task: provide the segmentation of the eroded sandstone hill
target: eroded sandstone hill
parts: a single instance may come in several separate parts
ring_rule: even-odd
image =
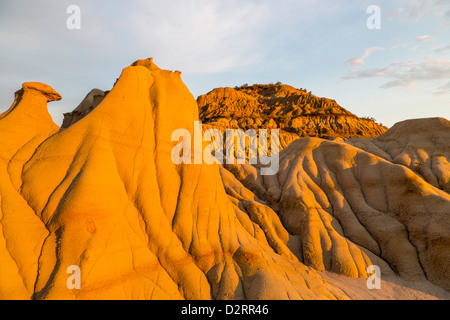
[[[173,164],[171,152],[176,142],[170,140],[174,129],[184,128],[193,134],[194,122],[199,119],[196,101],[181,80],[180,73],[162,70],[148,59],[138,61],[125,69],[111,91],[97,102],[88,95],[66,127],[58,130],[47,111],[46,103],[62,98],[51,87],[40,83],[24,83],[10,109],[0,116],[0,299],[330,299],[393,298],[408,299],[449,298],[449,235],[450,195],[433,186],[412,170],[349,144],[314,138],[298,139],[280,153],[280,171],[274,176],[261,176],[259,165]],[[367,269],[369,265],[379,265],[382,271],[382,286],[379,291],[366,288]],[[73,265],[80,269],[81,287],[68,287],[68,270]]]
[[[344,139],[360,137],[369,138],[377,137],[388,129],[369,118],[360,118],[343,108],[334,100],[317,97],[303,89],[296,89],[291,86],[282,84],[260,85],[256,84],[251,86],[246,85],[234,88],[217,88],[206,94],[198,97],[199,115],[206,128],[215,128],[224,130],[228,128],[255,129],[265,128],[270,129],[280,128],[280,144],[282,149],[299,137],[342,138]]]
[[[125,69],[113,89],[91,113],[63,131],[55,132],[55,126],[50,122],[31,131],[25,122],[13,121],[15,117],[28,119],[30,114],[41,112],[53,91],[49,88],[27,94],[28,86],[24,85],[25,97],[17,98],[14,106],[2,118],[2,141],[7,141],[11,131],[29,134],[4,146],[1,165],[1,233],[0,298],[79,299],[105,298],[174,299],[346,298],[345,293],[327,283],[312,269],[300,263],[287,246],[290,237],[272,210],[251,198],[247,199],[246,208],[242,208],[225,193],[218,166],[200,165],[174,165],[169,155],[174,143],[169,139],[173,130],[180,128],[191,130],[198,115],[196,101],[182,82],[179,73],[161,70],[149,60],[143,60]],[[81,268],[81,289],[68,289],[67,284],[67,268],[73,265]],[[51,118],[44,112],[42,120]]]
[[[403,165],[396,164],[342,142],[336,142],[315,138],[304,138],[295,141],[280,153],[280,170],[276,176],[260,176],[258,168],[248,165],[227,165],[228,169],[250,190],[267,203],[279,216],[282,224],[290,234],[298,236],[300,244],[297,253],[301,261],[317,270],[328,270],[351,277],[363,277],[368,264],[380,265],[383,274],[395,273],[407,280],[428,279],[445,288],[450,289],[450,205],[450,195],[426,182],[422,177]]]
[[[442,118],[431,118],[427,119],[417,119],[404,121],[396,124],[386,133],[374,139],[351,139],[346,142],[350,144],[374,154],[388,161],[406,166],[417,173],[430,184],[447,192],[450,193],[450,121]]]

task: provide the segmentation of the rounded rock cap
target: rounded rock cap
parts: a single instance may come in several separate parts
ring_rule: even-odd
[[[33,92],[33,91],[46,97],[48,102],[61,100],[62,96],[51,87],[48,85],[44,83],[38,82],[26,82],[22,84],[22,89],[16,92],[16,94],[19,94],[27,92]]]

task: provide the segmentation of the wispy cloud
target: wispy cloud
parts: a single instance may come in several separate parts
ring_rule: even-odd
[[[388,13],[388,17],[391,19],[412,20],[418,20],[425,17],[430,19],[439,20],[442,26],[450,27],[450,1],[446,0],[404,0],[398,2],[400,3],[398,8]]]
[[[443,47],[438,46],[438,47],[435,48],[435,52],[441,54],[446,55],[450,55],[450,44],[449,46]]]
[[[274,49],[277,41],[288,34],[296,32],[294,25],[300,20],[305,20],[309,19],[308,15],[315,16],[323,11],[324,2],[312,4],[306,0],[294,1],[248,1],[234,0],[220,1],[198,0],[174,0],[155,2],[140,1],[126,19],[133,27],[137,41],[153,55],[161,57],[162,63],[169,62],[171,66],[178,66],[183,72],[196,73],[214,73],[226,71],[235,68],[261,63],[269,51]],[[279,30],[280,26],[284,26],[283,30]]]
[[[436,95],[443,95],[450,94],[450,81],[444,84],[439,87],[437,93],[436,91]]]
[[[223,71],[233,67],[242,66],[257,61],[261,58],[256,51],[250,50],[255,44],[256,38],[252,36],[254,30],[259,26],[263,26],[263,22],[268,13],[267,8],[259,6],[253,3],[244,3],[238,7],[238,3],[233,1],[225,3],[210,1],[195,1],[195,4],[186,5],[183,1],[164,1],[157,4],[153,3],[148,6],[142,2],[139,9],[133,11],[128,20],[134,25],[137,37],[152,55],[158,56],[174,65],[183,66],[183,71],[200,73],[207,72],[211,73]],[[240,38],[235,36],[241,34]]]
[[[385,48],[381,47],[371,47],[366,49],[361,57],[355,58],[348,60],[348,63],[353,64],[351,65],[361,66],[365,64],[365,60],[374,52],[376,51],[385,50]]]
[[[396,87],[410,87],[415,84],[433,82],[438,84],[438,91],[434,91],[437,94],[449,93],[450,86],[446,82],[450,77],[450,59],[446,59],[431,57],[427,57],[422,61],[409,60],[404,62],[394,62],[385,67],[368,69],[350,73],[344,77],[344,80],[374,78],[383,78],[388,80],[380,87],[386,89]]]
[[[418,36],[416,39],[417,42],[425,42],[431,39],[431,35],[421,35],[423,36]]]

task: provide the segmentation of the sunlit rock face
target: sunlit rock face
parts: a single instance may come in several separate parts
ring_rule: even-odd
[[[171,154],[176,142],[170,138],[175,129],[184,128],[194,135],[194,123],[200,119],[197,102],[182,81],[180,72],[162,70],[148,59],[137,61],[123,70],[119,79],[109,92],[93,90],[67,119],[63,129],[54,124],[47,110],[47,103],[62,98],[52,87],[39,83],[25,83],[18,93],[12,107],[0,116],[0,299],[272,299],[449,298],[449,235],[450,195],[402,163],[347,143],[314,138],[297,139],[280,152],[280,166],[276,175],[262,176],[260,165],[174,164]],[[371,264],[381,267],[383,284],[381,290],[369,290],[366,285],[367,269]],[[394,156],[386,146],[385,153]]]

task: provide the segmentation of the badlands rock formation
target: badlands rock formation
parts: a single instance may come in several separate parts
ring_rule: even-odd
[[[34,285],[38,271],[38,260],[43,242],[48,233],[45,227],[39,218],[19,192],[22,182],[22,170],[25,164],[33,155],[39,145],[46,139],[57,132],[59,128],[53,121],[47,110],[47,102],[60,100],[61,96],[49,86],[41,83],[31,82],[23,84],[22,89],[16,92],[14,104],[5,112],[0,115],[0,246],[0,299],[30,298],[34,289]]]
[[[177,128],[191,129],[198,116],[196,101],[182,82],[179,73],[161,70],[149,60],[139,62],[125,69],[113,89],[91,113],[63,131],[55,132],[56,127],[51,123],[45,124],[44,119],[52,120],[48,114],[39,115],[48,100],[57,96],[50,88],[34,90],[37,85],[24,85],[24,97],[18,96],[12,108],[2,118],[2,142],[13,132],[25,132],[23,139],[12,140],[2,153],[1,245],[0,298],[73,299],[108,298],[179,299],[343,298],[347,297],[342,291],[328,284],[313,270],[300,263],[287,247],[289,236],[272,210],[249,198],[244,209],[225,193],[218,166],[198,165],[174,165],[169,155],[174,143],[170,140],[171,132]],[[74,265],[81,268],[81,289],[67,289],[67,268]],[[15,121],[15,117],[29,119],[31,115],[42,116],[34,120],[41,126],[29,129],[27,122]]]
[[[387,132],[381,136],[373,139],[352,139],[346,142],[350,144],[365,150],[391,162],[403,165],[414,171],[429,183],[434,186],[450,193],[450,122],[442,118],[432,118],[428,119],[407,120],[396,124]]]
[[[180,73],[162,70],[149,59],[137,61],[125,69],[109,94],[91,92],[59,130],[46,110],[47,102],[62,99],[51,87],[40,83],[24,83],[10,109],[0,116],[0,299],[329,299],[394,298],[410,299],[449,298],[449,232],[450,196],[408,168],[346,143],[310,138],[296,140],[280,153],[280,171],[274,176],[261,176],[259,165],[173,164],[170,153],[177,142],[170,141],[174,129],[185,128],[193,135],[194,123],[199,117],[196,101],[182,81]],[[371,290],[366,287],[367,268],[372,264],[382,268],[382,290]],[[79,288],[67,286],[72,266],[80,269],[81,284]]]
[[[380,266],[383,274],[395,273],[407,280],[428,279],[445,288],[450,289],[450,202],[450,195],[426,182],[423,178],[404,166],[393,163],[342,142],[335,142],[314,138],[303,138],[295,141],[280,153],[280,169],[277,176],[260,176],[257,168],[250,166],[227,166],[239,180],[277,212],[283,225],[289,233],[298,237],[300,246],[297,252],[300,261],[317,270],[327,270],[351,277],[365,277],[366,268],[371,264]]]
[[[345,139],[359,137],[370,138],[377,137],[388,129],[367,118],[359,118],[337,104],[336,101],[325,98],[319,98],[303,89],[296,89],[288,85],[277,84],[275,85],[262,85],[244,86],[233,88],[217,88],[207,94],[199,96],[197,100],[201,119],[204,123],[204,129],[213,127],[223,131],[230,128],[235,129],[240,128],[245,130],[250,129],[280,129],[280,147],[283,148],[299,137],[317,137],[330,139],[339,138]]]
[[[65,129],[72,125],[86,116],[96,108],[104,99],[108,92],[103,91],[99,89],[92,89],[86,96],[80,104],[71,112],[64,114],[63,122],[61,128]]]

